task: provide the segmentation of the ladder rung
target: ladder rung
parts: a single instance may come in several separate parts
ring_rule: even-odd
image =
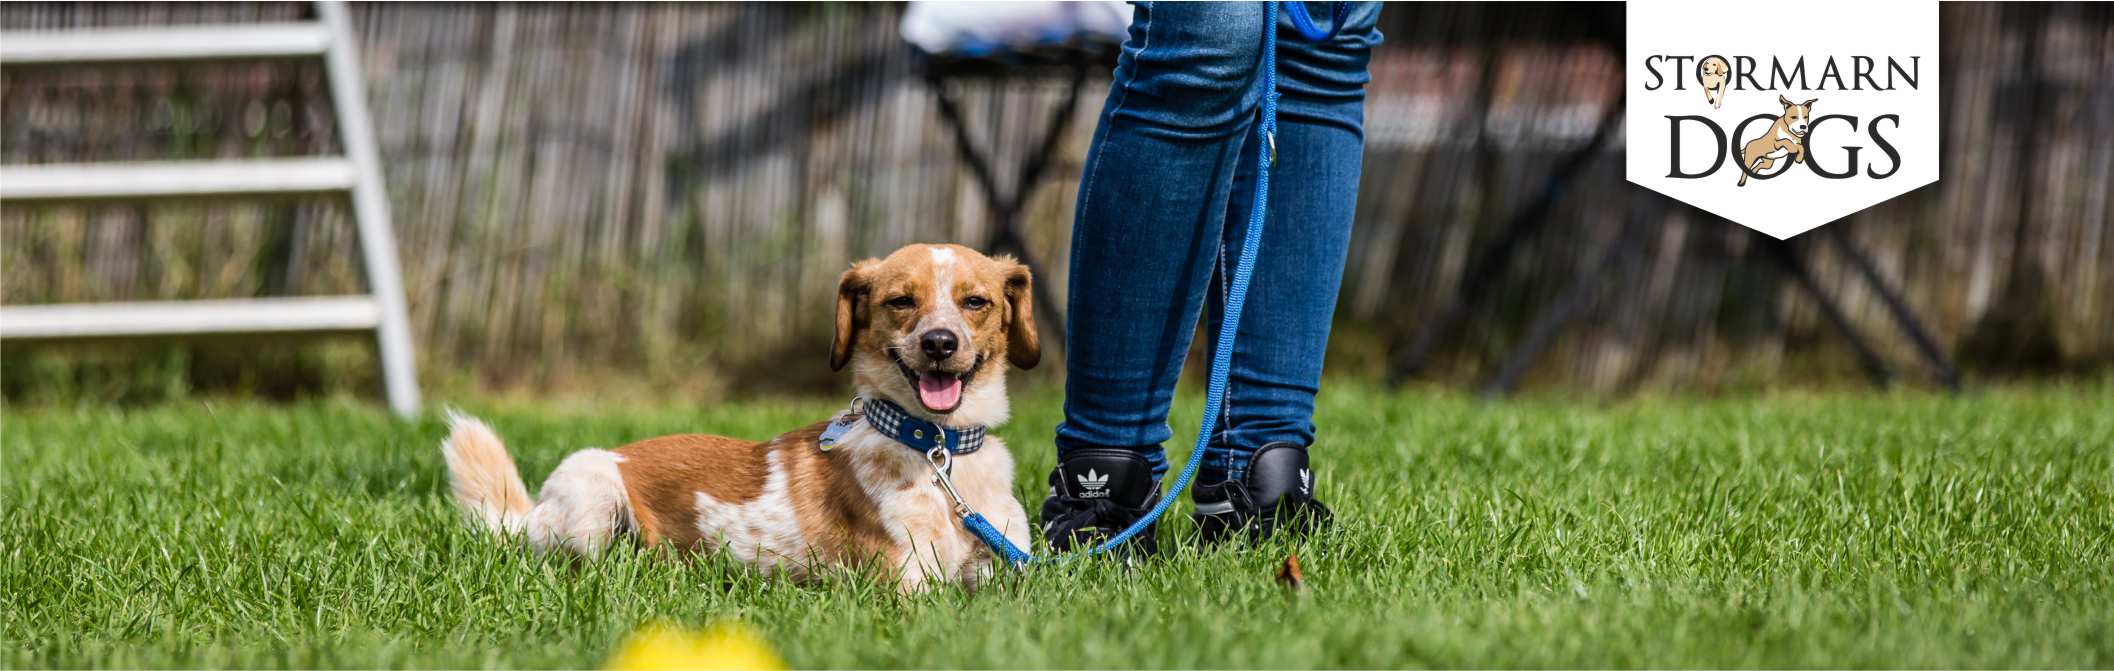
[[[328,193],[350,190],[358,179],[355,165],[345,158],[293,158],[281,159],[22,165],[0,166],[0,201],[92,200]]]
[[[371,296],[310,297],[151,302],[21,305],[0,307],[0,338],[71,338],[172,335],[356,331],[375,329],[380,322],[380,307]]]
[[[0,33],[0,64],[47,64],[284,58],[322,55],[331,40],[330,31],[316,22],[294,22],[286,23],[34,31],[11,31]]]

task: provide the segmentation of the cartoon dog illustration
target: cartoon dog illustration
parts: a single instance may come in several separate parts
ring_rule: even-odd
[[[1748,172],[1763,174],[1775,165],[1777,160],[1788,156],[1793,163],[1803,162],[1805,150],[1803,144],[1810,125],[1810,108],[1817,98],[1795,104],[1780,94],[1779,100],[1784,110],[1767,132],[1746,144],[1741,153],[1741,162],[1747,169],[1742,171],[1738,183],[1741,187],[1748,182]]]
[[[1725,85],[1729,78],[1730,66],[1724,58],[1719,56],[1710,56],[1703,59],[1697,66],[1697,77],[1706,95],[1706,100],[1715,108],[1721,108],[1724,101]]]

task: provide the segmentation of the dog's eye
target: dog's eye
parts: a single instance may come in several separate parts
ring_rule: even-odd
[[[885,302],[885,305],[891,308],[902,309],[908,309],[916,307],[916,300],[913,296],[904,295],[891,298]]]
[[[988,306],[991,302],[980,296],[971,296],[966,298],[962,301],[962,305],[965,309],[972,310],[979,310]]]

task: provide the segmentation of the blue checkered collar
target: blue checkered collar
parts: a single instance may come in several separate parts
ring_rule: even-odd
[[[948,428],[910,414],[899,406],[885,399],[856,399],[852,407],[832,420],[819,438],[820,446],[825,451],[835,446],[844,433],[863,420],[874,430],[919,453],[926,453],[941,445],[952,455],[965,455],[980,449],[986,432],[986,427]]]

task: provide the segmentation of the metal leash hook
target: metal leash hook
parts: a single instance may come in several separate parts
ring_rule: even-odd
[[[935,474],[934,480],[954,503],[956,515],[963,517],[967,516],[973,512],[953,486],[950,476],[952,461],[952,454],[946,451],[944,441],[927,452],[925,456],[929,464],[933,467]]]

